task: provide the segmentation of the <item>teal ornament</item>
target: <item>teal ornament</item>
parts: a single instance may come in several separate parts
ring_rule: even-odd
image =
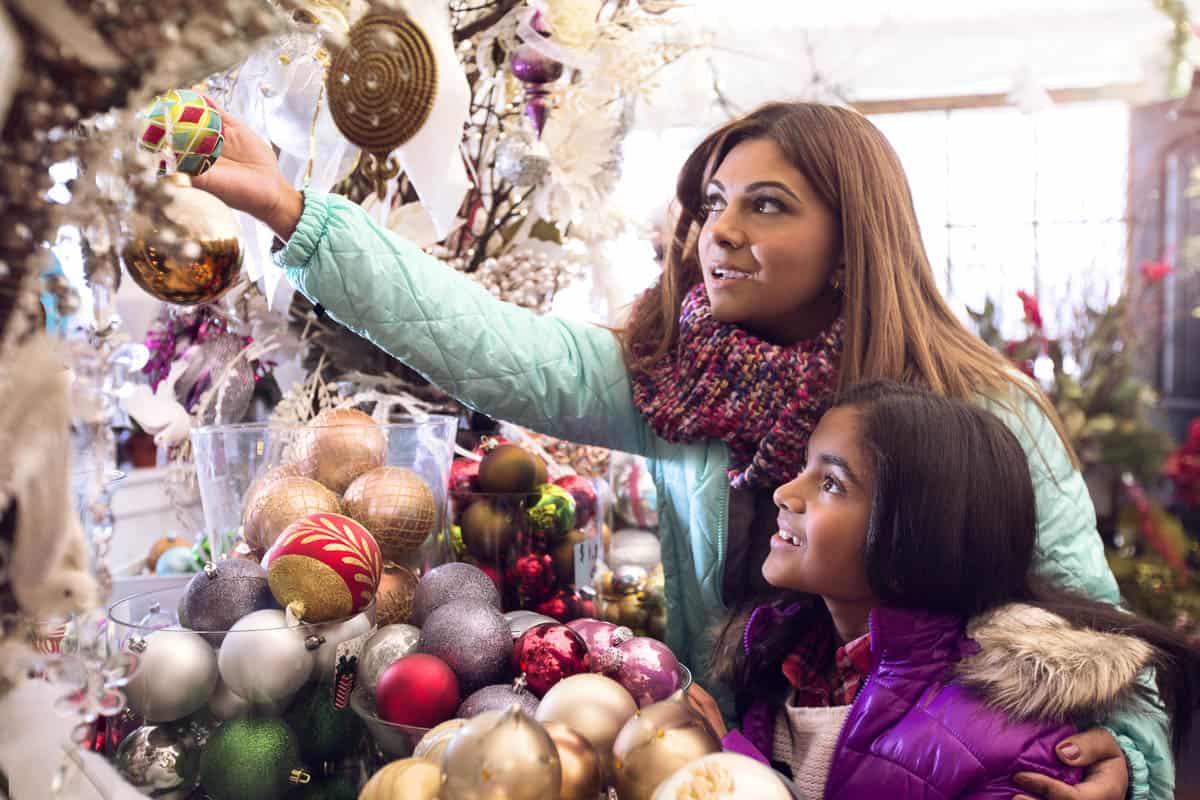
[[[526,520],[531,531],[555,541],[565,536],[575,527],[576,513],[576,504],[572,495],[564,488],[555,484],[541,484],[535,490],[537,499],[526,511]]]
[[[193,554],[192,548],[180,546],[172,548],[164,552],[155,564],[155,574],[160,575],[178,575],[191,574],[197,572],[199,567]]]

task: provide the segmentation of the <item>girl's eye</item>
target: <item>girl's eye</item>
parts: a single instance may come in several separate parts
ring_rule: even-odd
[[[842,489],[841,485],[834,477],[827,475],[822,479],[821,486],[821,490],[829,492],[834,494],[841,493]]]

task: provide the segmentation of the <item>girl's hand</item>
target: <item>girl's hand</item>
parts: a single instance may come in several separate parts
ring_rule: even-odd
[[[723,738],[727,732],[723,717],[716,702],[712,696],[698,685],[694,683],[687,690],[686,695],[692,706],[710,725],[719,738]]]
[[[1059,760],[1070,766],[1080,767],[1085,770],[1084,780],[1076,786],[1070,786],[1037,773],[1018,773],[1013,780],[1028,792],[1045,800],[1123,800],[1127,794],[1129,778],[1125,755],[1111,733],[1102,728],[1094,728],[1062,740],[1055,749]],[[1015,797],[1031,800],[1026,794]]]
[[[268,225],[277,236],[286,241],[295,229],[303,209],[302,195],[290,185],[279,170],[276,157],[271,145],[259,137],[237,118],[222,109],[224,145],[219,158],[209,171],[192,179],[192,185],[215,195],[231,208],[248,213]]]

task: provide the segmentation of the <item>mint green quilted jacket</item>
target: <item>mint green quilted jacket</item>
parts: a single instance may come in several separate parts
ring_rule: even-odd
[[[705,674],[711,651],[710,630],[724,612],[721,591],[726,544],[729,496],[727,447],[716,440],[681,445],[667,442],[653,432],[633,404],[630,380],[614,333],[600,327],[541,316],[493,298],[487,291],[388,231],[378,228],[358,206],[336,195],[305,192],[305,208],[297,230],[275,258],[297,288],[338,321],[389,352],[463,403],[482,412],[563,439],[646,455],[657,486],[668,608],[668,644],[700,677]],[[1039,513],[1038,569],[1058,583],[1115,604],[1119,595],[1095,530],[1095,513],[1081,475],[1072,467],[1048,420],[1032,405],[1022,422],[1009,413],[1005,419],[1027,449],[1035,476]],[[1164,715],[1129,715],[1103,720],[1124,747],[1131,770],[1131,798],[1171,799],[1174,779]]]

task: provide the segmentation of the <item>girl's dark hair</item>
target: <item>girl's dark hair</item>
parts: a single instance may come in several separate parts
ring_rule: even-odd
[[[1200,695],[1200,653],[1185,637],[1159,624],[1037,580],[1032,572],[1037,526],[1034,488],[1025,451],[1002,420],[979,406],[912,387],[889,382],[868,382],[845,391],[832,406],[857,408],[861,445],[876,485],[864,544],[868,582],[882,606],[928,610],[970,618],[1009,602],[1028,603],[1060,616],[1076,626],[1139,637],[1158,650],[1156,669],[1160,697],[1172,720],[1175,751],[1183,745]],[[804,626],[829,623],[821,608],[815,608],[788,631],[771,631],[750,659],[739,657],[733,683],[741,689],[773,681],[781,660]],[[727,633],[740,623],[731,617]],[[794,602],[794,595],[778,602]]]

